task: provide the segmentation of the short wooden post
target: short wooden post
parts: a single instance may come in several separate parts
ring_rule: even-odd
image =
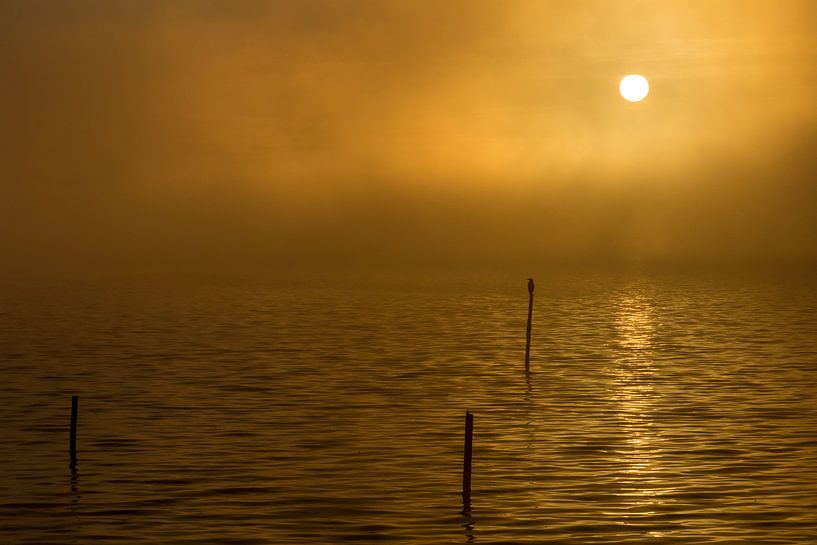
[[[73,394],[72,399],[71,417],[70,426],[70,440],[69,444],[70,466],[72,469],[76,467],[77,462],[76,441],[77,428],[78,410],[78,396]]]
[[[464,447],[462,497],[463,497],[463,514],[470,511],[471,490],[472,456],[473,424],[473,414],[466,410]]]
[[[532,278],[528,279],[529,302],[527,322],[526,335],[525,367],[526,373],[529,373],[530,369],[529,359],[530,355],[530,349],[532,325],[532,315],[534,292],[534,282]]]

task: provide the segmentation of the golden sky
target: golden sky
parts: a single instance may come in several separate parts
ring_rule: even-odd
[[[817,44],[817,3],[810,0],[498,1],[345,0],[231,1],[0,0],[0,212],[5,220],[0,249],[21,267],[210,266],[272,266],[296,264],[491,264],[563,261],[814,260],[817,256]],[[618,80],[629,72],[648,77],[652,91],[644,103],[630,104],[617,95]]]

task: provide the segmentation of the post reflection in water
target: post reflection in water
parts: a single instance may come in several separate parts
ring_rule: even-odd
[[[475,527],[475,522],[469,513],[462,514],[463,520],[461,527],[463,528],[463,532],[465,537],[465,542],[470,544],[475,542],[475,537],[474,533]]]
[[[69,527],[67,534],[71,536],[70,543],[78,543],[77,533],[81,525],[81,506],[80,501],[82,497],[79,488],[79,474],[76,464],[72,464],[69,480],[70,498],[70,503],[68,507],[70,517],[73,522]]]

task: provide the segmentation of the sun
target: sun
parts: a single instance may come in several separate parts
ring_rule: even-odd
[[[619,90],[622,97],[631,102],[640,102],[648,95],[650,87],[648,81],[644,76],[636,74],[630,74],[623,77],[619,86]]]

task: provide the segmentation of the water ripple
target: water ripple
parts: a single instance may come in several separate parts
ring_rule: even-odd
[[[817,290],[808,282],[656,276],[538,276],[530,376],[522,370],[527,294],[517,278],[357,279],[186,286],[92,286],[84,290],[31,289],[6,297],[0,341],[4,380],[0,388],[0,467],[0,542],[25,543],[440,543],[754,543],[807,544],[817,540]],[[462,425],[465,408],[476,413],[472,509],[461,515]],[[67,466],[67,412],[73,392],[80,395],[79,464],[73,476]]]

